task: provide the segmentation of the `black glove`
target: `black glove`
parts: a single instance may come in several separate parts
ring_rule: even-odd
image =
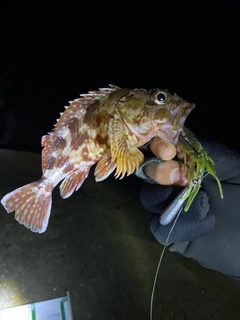
[[[240,154],[221,145],[215,142],[201,139],[201,143],[215,163],[217,174],[222,184],[224,199],[220,198],[219,190],[216,182],[213,177],[209,175],[204,178],[201,189],[187,212],[182,211],[170,237],[168,242],[168,246],[171,251],[176,251],[188,257],[192,257],[205,267],[217,270],[236,278],[240,277],[240,255],[239,251],[240,243]],[[144,206],[149,210],[155,213],[152,217],[150,223],[150,229],[157,240],[162,244],[166,244],[166,240],[173,223],[163,227],[159,222],[159,216],[178,193],[180,192],[181,188],[177,187],[148,184],[143,187],[141,194],[141,200]]]

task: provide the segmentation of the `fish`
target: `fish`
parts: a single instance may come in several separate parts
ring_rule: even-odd
[[[109,87],[103,88],[80,95],[80,98],[70,101],[64,112],[60,116],[53,130],[42,137],[42,155],[41,159],[42,177],[38,180],[21,187],[7,194],[2,198],[1,203],[8,213],[15,211],[15,219],[27,228],[34,232],[42,233],[46,231],[49,221],[52,203],[52,191],[60,183],[60,194],[63,199],[70,197],[72,193],[80,188],[87,177],[92,166],[96,165],[94,173],[96,182],[104,180],[115,170],[115,178],[121,179],[126,175],[130,175],[136,171],[144,160],[144,154],[138,149],[157,136],[176,145],[180,133],[183,129],[185,121],[190,112],[195,108],[195,104],[187,102],[176,94],[171,94],[168,90],[156,89],[136,89],[122,88],[110,84]]]

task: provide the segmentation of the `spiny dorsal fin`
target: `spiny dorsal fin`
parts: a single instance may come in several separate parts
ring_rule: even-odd
[[[54,133],[59,128],[60,129],[63,127],[68,123],[71,118],[76,117],[79,119],[83,116],[84,116],[89,105],[107,96],[111,93],[121,89],[122,88],[112,85],[108,85],[111,87],[107,88],[99,88],[99,90],[93,91],[89,91],[88,93],[84,94],[80,94],[80,98],[74,100],[70,102],[70,104],[62,115],[56,124],[54,129]]]
[[[60,117],[55,125],[55,127],[52,132],[42,138],[42,146],[44,147],[42,151],[42,165],[43,171],[47,167],[48,161],[51,156],[52,152],[57,148],[56,144],[59,142],[59,138],[64,134],[66,128],[72,125],[72,120],[79,120],[77,121],[73,122],[79,126],[83,123],[87,108],[92,104],[97,101],[107,96],[111,93],[121,89],[121,88],[113,85],[109,85],[109,88],[99,88],[99,90],[94,91],[90,91],[86,94],[81,94],[79,98],[69,102],[71,104],[65,108],[66,110],[62,113],[60,113]]]

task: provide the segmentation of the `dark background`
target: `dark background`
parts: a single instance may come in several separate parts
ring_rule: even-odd
[[[124,87],[166,88],[197,105],[188,118],[186,124],[196,133],[223,143],[240,151],[239,136],[239,26],[240,6],[238,1],[182,2],[163,1],[149,2],[96,2],[89,1],[67,2],[55,2],[13,1],[0,2],[0,148],[23,150],[41,153],[41,137],[52,129],[68,101],[78,98],[79,94],[112,84]],[[81,319],[122,319],[147,319],[153,279],[162,248],[155,240],[149,229],[150,212],[143,207],[139,199],[140,178],[131,188],[131,177],[115,182],[113,176],[100,183],[101,187],[95,182],[92,174],[82,188],[65,201],[60,198],[58,190],[54,193],[52,212],[48,229],[44,234],[36,235],[14,221],[13,214],[7,215],[2,205],[0,215],[0,288],[9,279],[15,283],[27,302],[39,301],[63,295],[63,288],[68,288],[71,294],[74,318]],[[166,250],[156,286],[154,313],[154,319],[239,319],[239,283],[221,274],[201,267],[197,262]],[[1,197],[15,188],[39,178],[40,170],[40,155],[0,150],[0,191]]]
[[[0,8],[1,22],[0,75],[0,147],[4,148],[41,152],[41,137],[52,129],[68,101],[79,97],[79,94],[102,87],[106,87],[109,83],[124,87],[140,87],[147,88],[156,87],[165,88],[198,105],[190,115],[187,121],[188,126],[196,133],[219,141],[231,147],[239,150],[239,50],[239,24],[240,6],[238,1],[223,1],[195,2],[188,3],[164,1],[138,3],[110,2],[59,2],[48,4],[44,2],[1,2]]]

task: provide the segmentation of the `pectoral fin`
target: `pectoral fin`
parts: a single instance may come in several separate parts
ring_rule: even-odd
[[[124,174],[130,175],[136,170],[138,170],[139,165],[144,161],[144,157],[141,151],[135,146],[138,142],[137,138],[128,128],[124,122],[118,114],[112,119],[110,120],[109,129],[109,138],[112,158],[116,164],[116,170],[115,177],[121,179],[126,175]]]

